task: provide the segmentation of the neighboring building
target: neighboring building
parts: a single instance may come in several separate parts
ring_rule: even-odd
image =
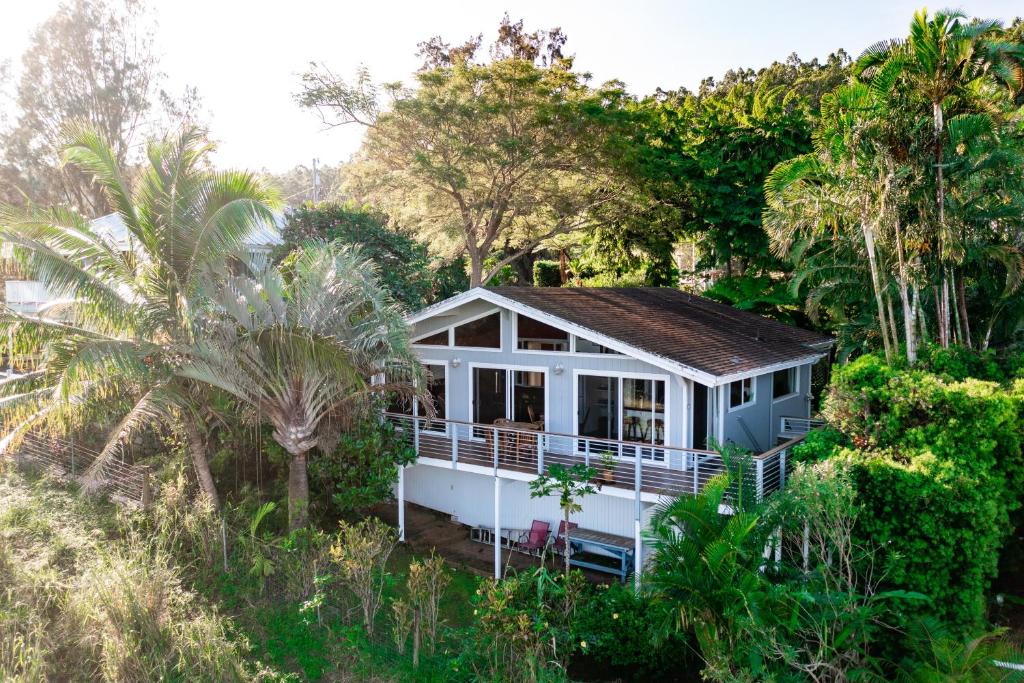
[[[735,443],[755,453],[753,481],[762,496],[784,485],[786,448],[775,445],[806,426],[809,415],[811,366],[827,354],[832,339],[670,288],[552,288],[506,287],[474,289],[420,311],[409,318],[414,345],[429,373],[437,416],[427,419],[416,404],[387,414],[414,443],[419,456],[416,464],[405,469],[399,484],[400,518],[404,520],[404,499],[443,512],[472,527],[482,527],[511,539],[535,519],[549,522],[556,531],[561,514],[554,498],[531,500],[528,483],[550,464],[585,462],[601,471],[601,492],[585,498],[575,520],[582,529],[629,539],[633,555],[642,556],[641,532],[654,505],[667,498],[695,493],[725,466],[715,444]],[[500,566],[500,546],[496,544],[496,561]]]
[[[45,285],[38,281],[9,279],[4,283],[6,304],[13,310],[23,313],[34,314],[55,299],[47,291]],[[274,225],[261,225],[246,238],[245,245],[251,266],[257,271],[268,265],[272,249],[281,244],[280,230],[285,221],[284,214],[274,214]],[[113,248],[125,253],[135,251],[137,246],[119,214],[112,213],[90,221],[91,229]]]

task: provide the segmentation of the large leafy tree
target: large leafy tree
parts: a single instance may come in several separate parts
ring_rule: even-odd
[[[0,239],[14,247],[14,254],[26,274],[43,282],[57,301],[36,318],[0,308],[0,333],[10,333],[20,347],[42,350],[42,367],[25,377],[0,383],[7,445],[28,430],[64,419],[80,425],[117,420],[94,467],[94,473],[139,429],[161,422],[185,437],[203,491],[217,505],[218,499],[202,436],[204,417],[201,388],[177,378],[173,371],[181,347],[195,342],[195,315],[205,299],[204,291],[227,272],[229,263],[243,264],[242,239],[261,222],[269,221],[276,198],[257,176],[244,172],[207,170],[211,146],[200,131],[192,129],[147,147],[147,163],[135,185],[130,184],[114,150],[98,132],[84,128],[71,134],[64,146],[64,159],[97,183],[126,228],[132,248],[124,251],[94,231],[86,217],[65,208],[3,207],[0,211]]]
[[[401,311],[378,281],[376,269],[357,249],[335,244],[303,247],[289,267],[287,275],[279,268],[272,269],[256,280],[242,277],[230,279],[215,300],[214,312],[204,325],[205,334],[188,349],[178,370],[183,377],[221,389],[251,408],[256,419],[273,426],[273,438],[289,455],[289,527],[295,529],[307,523],[309,491],[307,461],[313,448],[334,449],[342,432],[366,417],[375,405],[374,398],[387,393],[405,395],[424,394],[423,369],[411,347]]]
[[[634,199],[629,182],[620,176],[614,161],[630,154],[630,113],[621,83],[592,89],[560,51],[565,37],[524,34],[520,25],[506,21],[489,63],[476,62],[479,39],[454,50],[435,40],[423,45],[428,67],[418,74],[416,88],[389,87],[390,107],[384,112],[365,71],[355,84],[346,84],[322,67],[305,74],[299,102],[318,109],[334,124],[357,122],[368,127],[359,164],[353,169],[352,187],[357,196],[371,201],[446,255],[466,254],[472,287],[487,282],[509,264],[533,252],[549,239],[608,223],[613,211]]]
[[[310,241],[338,241],[343,244],[360,245],[363,255],[378,265],[381,284],[391,293],[395,300],[411,310],[416,310],[434,301],[443,299],[465,290],[468,285],[464,261],[460,258],[448,263],[430,256],[426,246],[404,230],[391,226],[385,214],[369,206],[348,202],[341,204],[325,202],[315,206],[306,205],[289,212],[282,234],[283,243],[277,251],[282,260],[295,249]]]
[[[75,122],[87,124],[108,140],[115,160],[122,169],[129,160],[138,162],[138,155],[133,153],[148,125],[156,120],[190,118],[196,95],[191,91],[180,103],[159,88],[162,79],[153,45],[153,23],[144,2],[113,0],[69,0],[36,30],[23,58],[13,100],[15,106],[10,129],[0,135],[0,179],[0,201],[22,203],[24,195],[39,205],[67,204],[92,217],[112,211],[103,188],[93,184],[88,173],[61,163],[60,148],[64,127]]]

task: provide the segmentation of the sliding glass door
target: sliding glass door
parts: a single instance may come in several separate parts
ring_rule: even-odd
[[[578,436],[590,437],[589,442],[580,440],[580,450],[589,447],[591,453],[609,451],[624,457],[634,457],[638,451],[644,459],[664,460],[664,449],[638,445],[662,446],[665,442],[665,399],[666,385],[664,380],[643,378],[582,374],[577,379]],[[602,439],[629,442],[624,444],[602,441]]]
[[[546,404],[545,387],[546,377],[544,371],[522,370],[512,368],[472,367],[472,410],[473,422],[488,425],[504,420],[524,426],[528,425],[543,429],[545,425]]]

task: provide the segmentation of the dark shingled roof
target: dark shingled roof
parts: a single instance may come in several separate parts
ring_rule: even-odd
[[[816,352],[810,346],[832,342],[831,337],[791,326],[672,288],[569,288],[547,287],[496,287],[489,290],[508,298],[642,350],[716,376],[725,376],[804,358]]]

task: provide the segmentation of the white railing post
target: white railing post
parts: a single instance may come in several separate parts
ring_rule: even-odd
[[[590,463],[590,442],[589,438],[584,439],[585,461],[585,466],[589,467]]]
[[[693,474],[693,493],[695,496],[699,494],[699,490],[700,486],[699,481],[699,453],[692,453],[693,461],[693,466],[692,470]]]
[[[413,422],[414,450],[418,456],[420,452],[420,432],[419,421],[418,417],[414,416],[412,418]]]
[[[501,522],[500,518],[501,504],[501,485],[502,481],[495,471],[494,500],[494,573],[495,579],[501,579]]]
[[[405,542],[405,496],[404,479],[405,465],[399,466],[397,489],[398,516],[399,538],[401,542]]]
[[[542,434],[537,434],[537,446],[538,468],[538,475],[544,475],[544,440],[545,436]]]
[[[452,468],[457,470],[458,458],[458,442],[459,444],[458,435],[458,424],[451,424],[452,440]]]
[[[634,579],[636,587],[640,588],[642,561],[642,538],[641,534],[642,522],[642,508],[641,493],[642,471],[642,458],[638,448],[634,455],[635,463],[634,472],[635,480],[634,485],[635,505],[634,542],[635,540],[634,555]]]
[[[780,492],[784,488],[786,479],[786,462],[788,449],[783,449],[778,453],[779,467],[779,488]]]
[[[498,429],[496,427],[492,428],[493,444],[493,457],[494,461],[493,465],[494,471],[494,476],[497,477],[497,473],[499,460],[499,434]]]
[[[763,500],[764,488],[764,459],[756,459],[756,500],[759,502]]]

